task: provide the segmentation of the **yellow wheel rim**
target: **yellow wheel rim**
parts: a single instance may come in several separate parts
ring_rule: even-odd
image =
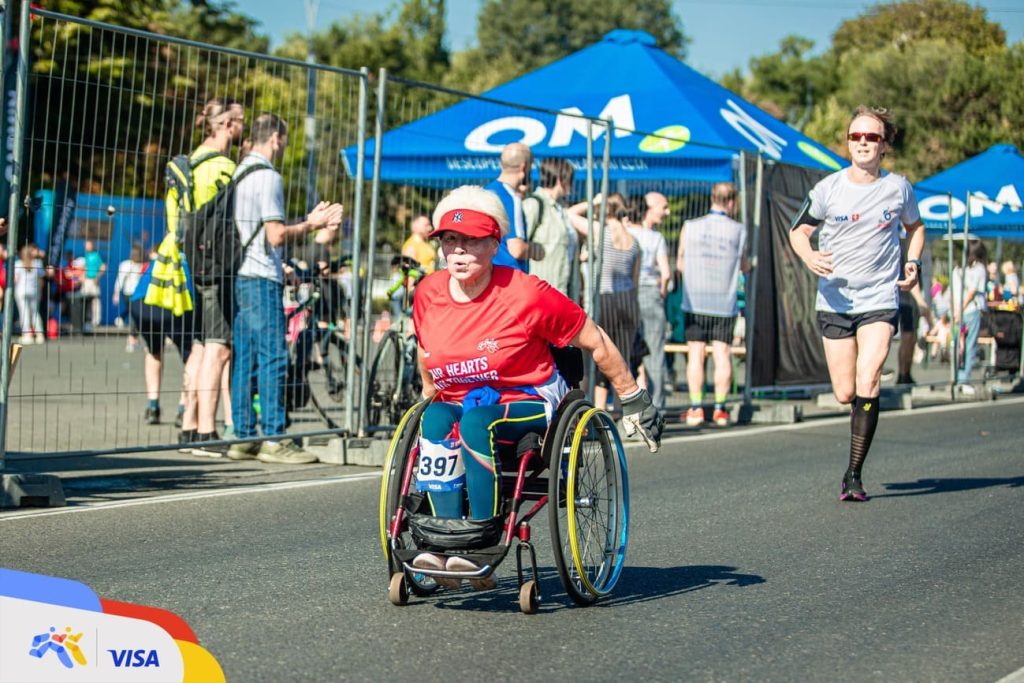
[[[386,508],[388,487],[391,477],[391,466],[396,454],[397,447],[404,433],[404,428],[411,417],[422,404],[418,403],[408,409],[402,417],[391,441],[384,465],[379,501],[379,528],[381,545],[385,558],[390,558],[388,543],[388,531],[389,521]]]
[[[586,573],[583,563],[577,535],[575,495],[576,483],[576,468],[579,452],[579,445],[593,415],[601,411],[597,408],[590,408],[583,416],[577,425],[573,436],[568,466],[568,474],[566,486],[566,500],[568,523],[568,531],[573,560],[578,576],[585,589],[595,597],[604,594],[595,588]]]

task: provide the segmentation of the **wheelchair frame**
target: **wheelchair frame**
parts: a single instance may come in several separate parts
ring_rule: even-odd
[[[485,549],[453,550],[438,554],[467,556],[481,566],[473,573],[412,567],[411,562],[419,552],[409,530],[410,506],[421,502],[413,492],[418,460],[419,423],[429,401],[420,402],[405,413],[392,440],[385,465],[380,498],[380,535],[389,574],[389,600],[396,605],[406,605],[410,595],[429,596],[441,588],[434,579],[479,579],[491,576],[504,560],[515,541],[520,610],[530,615],[537,611],[541,597],[535,547],[532,543],[530,521],[547,505],[554,558],[561,583],[575,603],[586,606],[612,591],[622,571],[628,539],[629,501],[625,453],[614,422],[606,412],[593,407],[576,388],[562,400],[544,436],[529,434],[512,447],[499,450],[504,523],[500,544]]]

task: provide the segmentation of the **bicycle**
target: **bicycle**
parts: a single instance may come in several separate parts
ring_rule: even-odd
[[[286,381],[286,404],[290,422],[291,413],[309,404],[329,429],[337,429],[339,425],[328,415],[325,397],[336,403],[342,403],[346,395],[349,341],[335,322],[344,318],[343,294],[337,284],[330,279],[343,266],[351,261],[343,258],[327,263],[318,271],[295,259],[290,259],[289,264],[300,284],[309,286],[307,294],[297,307],[286,315],[286,325],[298,316],[305,315],[304,325],[290,344],[288,373]],[[362,358],[356,355],[356,387],[362,368]]]
[[[399,269],[395,281],[387,292],[389,300],[399,289],[404,288],[401,308],[396,327],[389,330],[381,340],[370,368],[367,386],[366,403],[368,431],[390,431],[397,425],[403,414],[421,398],[422,382],[417,363],[417,339],[414,331],[406,332],[408,319],[411,314],[411,303],[415,286],[425,275],[419,263],[407,256],[395,256],[390,265]]]

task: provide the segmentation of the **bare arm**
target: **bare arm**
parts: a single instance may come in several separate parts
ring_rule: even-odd
[[[417,345],[417,363],[421,378],[423,387],[422,392],[423,397],[428,399],[433,398],[437,391],[432,378],[426,367],[423,354],[424,352],[422,346]]]
[[[683,227],[680,231],[678,239],[676,262],[676,269],[681,275],[684,274],[684,269],[685,260],[684,262],[685,244],[685,223]]]
[[[919,283],[920,273],[917,264],[910,261],[919,261],[925,245],[925,233],[922,220],[919,220],[913,224],[904,226],[908,234],[907,262],[904,267],[904,279],[897,283],[902,290],[913,290]],[[916,298],[920,297],[920,287]]]
[[[663,254],[659,253],[657,257],[657,265],[659,269],[660,279],[660,289],[662,298],[666,297],[668,292],[669,284],[671,280],[672,273],[669,265],[667,253]]]
[[[638,386],[626,363],[621,354],[609,337],[592,319],[588,317],[583,327],[571,341],[572,345],[589,352],[598,368],[610,380],[617,395],[621,396],[630,394],[638,390]]]
[[[320,202],[309,214],[305,221],[297,224],[287,225],[279,221],[268,221],[264,225],[268,242],[271,246],[278,247],[287,242],[296,241],[311,232],[327,228],[323,233],[317,235],[316,242],[325,243],[333,240],[336,235],[342,219],[343,209],[342,204],[331,204],[327,202]]]
[[[832,272],[831,252],[815,251],[811,245],[810,239],[816,228],[815,226],[808,224],[801,224],[790,231],[789,237],[792,248],[810,270],[818,276],[825,276]]]

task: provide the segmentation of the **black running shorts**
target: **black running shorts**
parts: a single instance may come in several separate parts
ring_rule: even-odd
[[[899,312],[895,309],[850,314],[846,314],[823,311],[817,311],[817,319],[822,336],[828,339],[842,339],[855,337],[857,329],[864,325],[879,322],[885,322],[892,325],[894,332],[898,324]]]

